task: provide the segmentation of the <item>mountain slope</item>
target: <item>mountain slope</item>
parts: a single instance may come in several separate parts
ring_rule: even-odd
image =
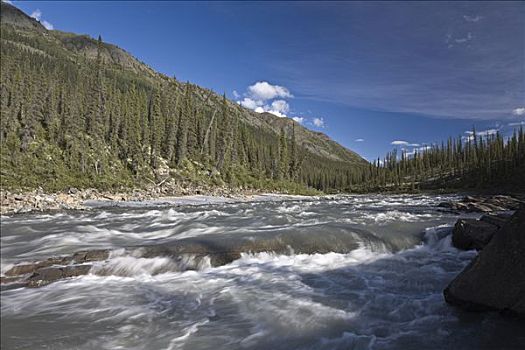
[[[28,16],[22,11],[17,8],[16,7],[2,1],[1,4],[1,18],[2,24],[7,24],[15,26],[22,29],[35,30],[41,32],[46,32],[45,27],[36,20]]]
[[[138,183],[148,179],[172,176],[181,181],[202,181],[252,187],[268,186],[268,181],[293,183],[324,189],[344,189],[361,178],[369,164],[355,153],[341,146],[322,133],[314,132],[287,118],[280,118],[268,113],[258,114],[226,99],[212,91],[189,83],[183,83],[157,72],[119,47],[82,35],[46,30],[37,22],[9,4],[1,3],[2,75],[2,119],[0,136],[3,160],[2,186],[32,186],[53,178],[53,187],[73,185],[84,186],[109,186]],[[39,152],[53,159],[53,165],[44,165]],[[26,172],[33,172],[29,178]]]

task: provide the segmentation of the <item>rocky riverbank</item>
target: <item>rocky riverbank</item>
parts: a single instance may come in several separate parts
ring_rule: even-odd
[[[445,209],[458,212],[481,213],[486,213],[511,210],[517,210],[523,202],[522,200],[506,195],[494,195],[492,196],[465,196],[461,201],[449,201],[440,203],[438,206]]]
[[[0,215],[7,215],[21,213],[61,210],[86,210],[90,208],[84,204],[89,201],[113,202],[134,201],[140,202],[159,199],[197,195],[203,195],[213,197],[236,198],[241,198],[262,193],[252,190],[236,189],[224,187],[214,187],[210,188],[198,187],[184,188],[180,187],[176,188],[156,187],[152,187],[142,189],[135,189],[118,191],[114,192],[102,191],[95,189],[82,189],[70,188],[62,192],[54,193],[46,193],[41,189],[26,192],[2,190],[0,197]]]

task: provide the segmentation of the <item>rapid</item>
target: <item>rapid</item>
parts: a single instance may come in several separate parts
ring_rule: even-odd
[[[353,195],[282,200],[186,205],[125,203],[117,207],[96,206],[91,210],[1,217],[1,252],[2,274],[16,263],[75,253],[82,249],[111,249],[108,261],[96,263],[88,275],[59,281],[40,288],[3,289],[1,293],[1,349],[403,349],[513,349],[525,344],[523,323],[492,313],[467,313],[446,304],[441,291],[472,259],[477,252],[458,250],[451,246],[451,229],[459,215],[438,209],[437,204],[453,197],[424,195]],[[181,241],[192,249],[181,250]]]

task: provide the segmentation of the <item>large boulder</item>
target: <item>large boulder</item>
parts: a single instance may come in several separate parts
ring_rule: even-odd
[[[484,248],[490,241],[499,227],[491,223],[484,221],[472,219],[459,219],[455,225],[452,234],[452,243],[457,249],[468,250],[473,249],[480,250]]]
[[[507,311],[525,318],[525,207],[521,207],[510,219],[494,236],[490,242],[478,255],[448,286],[444,291],[445,302],[470,310],[478,311],[485,310],[492,310]]]

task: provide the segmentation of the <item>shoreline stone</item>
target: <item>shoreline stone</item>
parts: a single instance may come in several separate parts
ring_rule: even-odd
[[[491,241],[487,245],[459,275],[454,278],[446,288],[443,293],[446,302],[469,311],[479,311],[494,310],[506,313],[515,314],[525,319],[525,206],[522,206],[496,233]]]
[[[491,223],[479,220],[471,219],[459,219],[454,226],[452,234],[452,243],[454,247],[464,250],[469,250],[473,249],[480,250],[484,248],[491,240],[499,227]]]

